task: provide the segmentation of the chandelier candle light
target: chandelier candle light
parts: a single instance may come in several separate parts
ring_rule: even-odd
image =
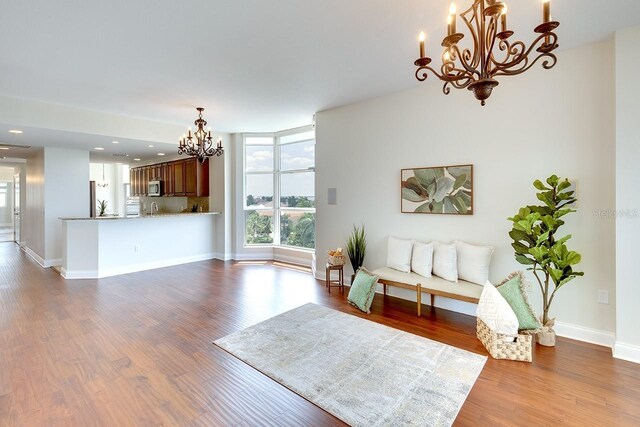
[[[425,54],[425,33],[421,32],[419,36],[420,58],[413,63],[418,67],[415,74],[418,81],[426,81],[429,71],[444,82],[443,90],[444,94],[450,94],[451,87],[473,91],[475,96],[484,106],[492,91],[500,83],[494,78],[500,76],[514,76],[525,72],[543,58],[542,67],[549,70],[557,64],[557,58],[553,52],[558,46],[558,38],[554,31],[560,24],[556,21],[551,21],[550,0],[543,0],[543,23],[537,26],[534,30],[538,35],[528,48],[523,41],[510,41],[515,32],[509,30],[507,23],[507,5],[503,2],[495,0],[473,0],[472,6],[460,15],[470,32],[473,43],[473,49],[459,47],[459,43],[466,35],[457,32],[457,17],[455,4],[451,4],[447,21],[447,35],[442,42],[442,65],[439,72],[430,66],[432,59]]]
[[[197,157],[203,164],[207,158],[215,155],[220,156],[223,154],[222,141],[220,137],[217,141],[217,145],[214,149],[212,136],[210,127],[205,131],[205,126],[207,126],[207,121],[203,119],[202,113],[205,109],[199,106],[197,110],[199,114],[198,118],[194,123],[197,129],[192,133],[190,126],[187,134],[183,134],[179,141],[178,153]]]

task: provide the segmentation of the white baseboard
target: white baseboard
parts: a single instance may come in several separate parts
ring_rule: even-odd
[[[295,256],[279,254],[278,255],[274,255],[274,261],[278,261],[305,267],[311,267],[311,263],[309,259],[301,258]]]
[[[205,254],[186,257],[175,258],[166,260],[135,264],[126,266],[109,268],[98,270],[75,270],[69,271],[65,268],[61,268],[61,275],[66,279],[96,279],[109,277],[149,270],[196,262],[208,260],[216,258],[214,253]]]
[[[218,260],[224,261],[228,261],[233,259],[233,258],[232,254],[220,253],[215,253],[215,254],[214,258]]]
[[[615,334],[611,332],[594,329],[578,325],[561,322],[555,322],[554,329],[558,336],[603,346],[610,348],[614,347],[615,339]]]
[[[62,264],[62,259],[56,259],[46,260],[41,257],[37,253],[27,246],[25,246],[24,249],[27,254],[38,263],[41,267],[45,268],[49,268],[53,266],[57,266]]]
[[[620,342],[616,341],[613,348],[613,356],[618,359],[629,361],[629,362],[640,363],[640,346],[633,345]]]

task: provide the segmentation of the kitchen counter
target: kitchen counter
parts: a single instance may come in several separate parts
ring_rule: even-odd
[[[134,217],[60,218],[62,224],[63,254],[61,273],[66,279],[79,279],[100,278],[193,262],[214,259],[216,251],[216,238],[215,233],[217,212],[195,212],[146,215]]]
[[[128,216],[124,217],[120,216],[88,217],[63,217],[58,219],[64,221],[102,221],[125,220],[130,220],[149,219],[156,218],[177,217],[190,216],[213,215],[219,215],[221,212],[188,212],[184,213],[158,213],[151,215],[148,214],[136,216]]]

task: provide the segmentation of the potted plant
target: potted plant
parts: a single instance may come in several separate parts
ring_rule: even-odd
[[[103,216],[105,216],[107,207],[107,201],[105,200],[98,200],[98,215],[102,217]]]
[[[521,264],[528,266],[528,270],[533,272],[542,294],[543,304],[543,314],[541,320],[544,327],[542,331],[537,334],[537,339],[540,344],[548,346],[555,345],[554,319],[549,319],[549,311],[557,291],[578,276],[584,276],[583,272],[574,271],[572,267],[581,262],[581,254],[568,249],[566,243],[572,236],[568,235],[562,237],[558,236],[559,228],[565,224],[563,218],[567,215],[576,211],[571,208],[577,200],[574,196],[575,192],[569,190],[571,184],[567,179],[562,180],[554,174],[546,180],[546,185],[539,180],[535,181],[533,185],[538,190],[537,198],[545,204],[538,206],[526,206],[520,209],[516,215],[509,219],[513,224],[513,228],[509,234],[513,241],[512,246],[515,251],[515,258]]]
[[[358,270],[363,264],[366,252],[366,234],[364,229],[364,225],[357,227],[354,224],[353,230],[347,240],[347,253],[354,273],[351,277],[352,284]]]

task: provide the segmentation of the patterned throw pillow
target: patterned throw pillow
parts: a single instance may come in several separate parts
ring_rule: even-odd
[[[370,309],[375,293],[376,285],[378,280],[378,276],[372,274],[364,268],[362,266],[358,271],[352,284],[348,296],[348,300],[351,305],[353,305],[362,311],[368,314],[370,313]]]
[[[542,327],[542,326],[531,305],[526,294],[526,283],[523,272],[515,272],[502,282],[496,286],[499,292],[509,304],[515,313],[518,320],[520,331],[536,330]]]
[[[490,330],[496,333],[512,336],[517,335],[519,327],[518,319],[512,308],[495,287],[491,283],[487,281],[483,289],[477,308],[477,315],[487,326]],[[513,338],[506,341],[512,342]]]

